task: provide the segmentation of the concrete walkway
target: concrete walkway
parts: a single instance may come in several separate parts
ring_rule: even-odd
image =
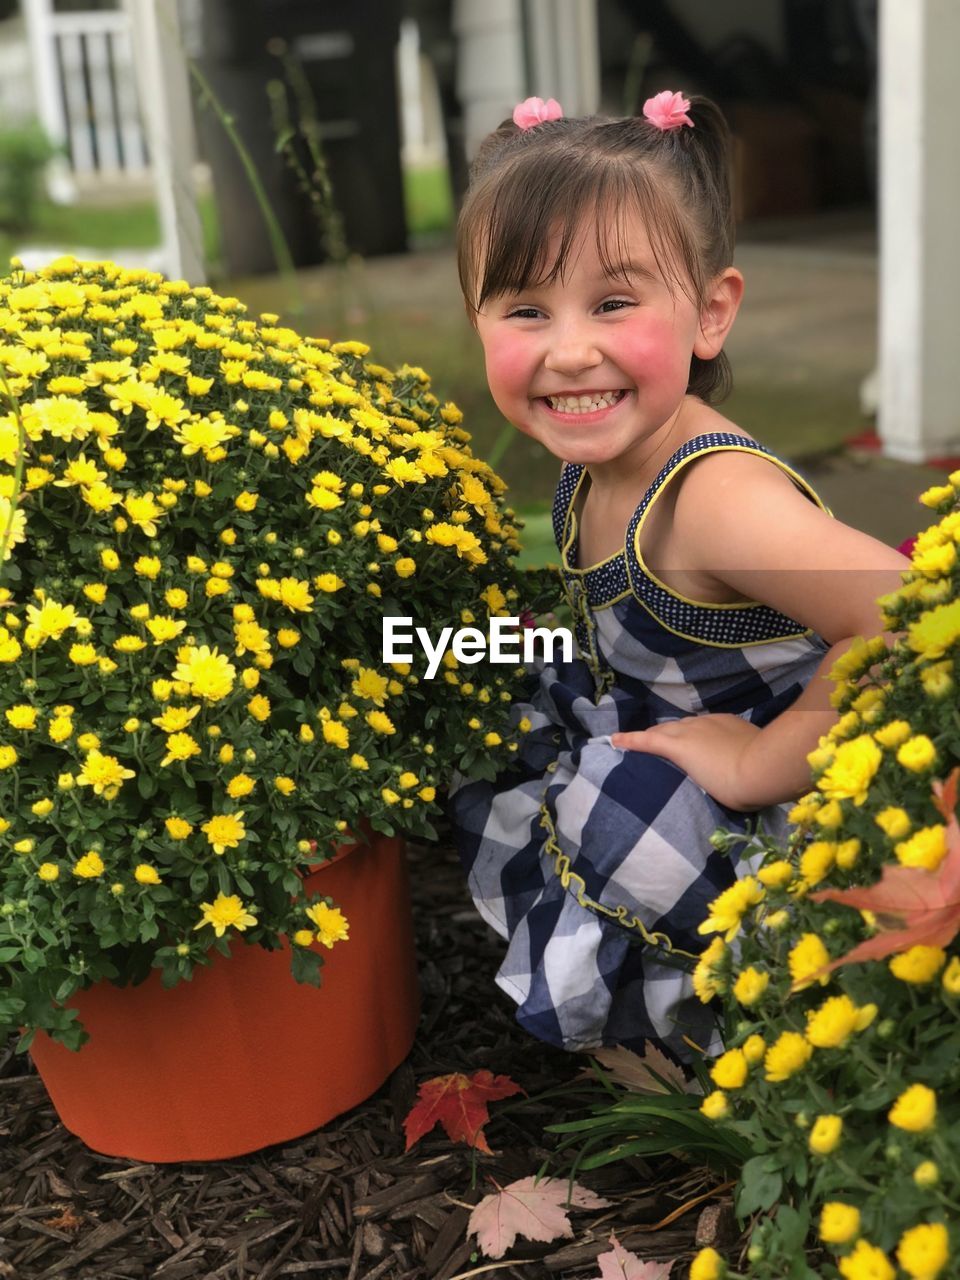
[[[845,380],[856,386],[874,367],[876,347],[877,284],[875,243],[861,229],[828,231],[820,241],[812,239],[805,244],[749,241],[738,248],[737,261],[747,279],[748,295],[728,344],[735,377],[762,377],[765,369],[797,382]],[[798,467],[838,518],[894,546],[932,522],[932,515],[917,499],[924,489],[944,482],[945,469],[899,462],[884,457],[877,451],[848,443],[841,450],[799,460]]]

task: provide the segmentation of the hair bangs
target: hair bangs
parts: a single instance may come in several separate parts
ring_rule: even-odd
[[[654,267],[666,284],[678,288],[695,304],[699,304],[703,286],[699,259],[691,227],[679,212],[677,201],[666,193],[663,183],[647,170],[619,163],[607,166],[599,176],[593,213],[596,223],[596,246],[598,259],[605,273],[612,278],[630,282],[633,277],[631,267],[635,266],[635,246],[631,244],[631,221],[637,217],[646,232]]]
[[[516,166],[500,176],[496,188],[485,193],[473,206],[472,225],[464,228],[460,268],[461,283],[466,300],[478,312],[491,297],[562,279],[595,196],[594,184],[585,173],[564,172],[546,156],[542,164]]]
[[[665,281],[675,285],[694,299],[700,296],[699,262],[689,225],[679,213],[676,202],[648,170],[625,163],[622,156],[591,152],[568,154],[564,165],[556,165],[556,155],[537,157],[542,163],[516,164],[500,175],[496,188],[484,193],[473,203],[471,225],[463,228],[459,273],[464,296],[474,311],[479,311],[490,298],[562,279],[590,223],[595,223],[598,259],[611,278],[629,279],[632,256],[629,227],[632,215],[638,216],[646,231],[657,270]]]

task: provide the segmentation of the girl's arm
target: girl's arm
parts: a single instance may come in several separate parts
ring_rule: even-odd
[[[614,745],[661,754],[689,774],[703,789],[730,808],[748,810],[792,800],[811,787],[811,769],[805,757],[838,718],[829,701],[831,666],[858,635],[867,638],[884,632],[877,598],[898,588],[907,563],[903,556],[871,537],[833,519],[804,497],[785,474],[765,460],[745,454],[717,453],[690,465],[676,500],[673,535],[684,565],[707,574],[749,599],[763,603],[808,626],[832,646],[797,701],[762,730],[734,715],[703,715],[666,723],[641,733],[614,735]],[[762,660],[765,645],[746,649]]]

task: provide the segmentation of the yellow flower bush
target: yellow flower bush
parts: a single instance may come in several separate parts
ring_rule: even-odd
[[[517,531],[498,476],[471,453],[458,409],[434,397],[423,370],[377,366],[362,343],[303,338],[271,315],[250,317],[239,301],[143,272],[63,258],[35,274],[18,268],[0,284],[0,798],[0,1029],[43,1028],[76,1047],[83,1033],[63,1003],[81,987],[102,978],[136,981],[158,966],[168,984],[187,977],[210,950],[241,938],[273,947],[282,935],[295,937],[294,972],[318,982],[319,953],[303,937],[328,947],[348,936],[348,925],[332,902],[306,897],[301,874],[365,822],[379,832],[432,836],[438,789],[451,769],[492,777],[518,747],[509,712],[523,674],[516,668],[445,665],[441,678],[426,680],[416,663],[382,661],[382,617],[399,614],[430,631],[540,605],[543,581],[516,569]]]
[[[839,1276],[857,1280],[944,1280],[960,1274],[960,889],[960,841],[949,809],[936,799],[960,762],[960,724],[956,686],[960,660],[959,471],[922,497],[940,519],[919,536],[900,590],[880,601],[894,645],[879,637],[859,640],[833,670],[838,721],[812,754],[813,788],[792,810],[793,831],[785,850],[760,835],[751,868],[764,893],[742,891],[733,911],[729,889],[712,905],[706,931],[713,939],[693,975],[698,995],[723,1007],[727,1051],[711,1066],[712,1079],[724,1089],[724,1106],[701,1107],[713,1124],[748,1141],[754,1154],[744,1165],[736,1198],[740,1215],[758,1214],[747,1252],[747,1275],[758,1280],[811,1280]],[[953,922],[946,935],[910,933],[919,916],[887,917],[870,909],[871,898],[837,902],[835,892],[874,886],[886,868],[938,888],[932,900]],[[851,951],[890,930],[902,930],[882,954],[838,965]],[[765,1047],[762,1060],[742,1071],[746,1046],[759,1038]],[[904,887],[902,907],[917,909],[924,900]]]

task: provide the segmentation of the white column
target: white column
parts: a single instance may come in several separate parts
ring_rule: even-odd
[[[464,131],[467,154],[472,158],[484,136],[510,116],[515,105],[533,91],[527,89],[523,58],[523,26],[520,0],[453,0],[452,27],[458,42],[457,88],[464,112]]]
[[[163,272],[197,285],[205,280],[202,232],[193,177],[195,150],[189,76],[181,41],[176,0],[124,0],[131,22],[131,35],[140,104],[148,137],[163,239]]]
[[[960,295],[960,242],[957,235],[957,211],[960,206],[960,158],[955,117],[956,51],[960,46],[960,7],[955,0],[884,0],[880,5],[880,287],[878,431],[886,456],[911,462],[960,453],[960,362],[957,355],[957,300]]]
[[[67,128],[63,109],[61,84],[56,57],[52,0],[21,0],[32,66],[36,114],[48,137],[55,143],[66,146]],[[68,203],[76,198],[76,190],[66,158],[57,157],[47,168],[47,188],[51,199],[59,203]]]
[[[597,0],[454,0],[452,26],[458,41],[458,89],[464,108],[467,153],[472,156],[483,137],[511,114],[515,105],[530,95],[559,100],[567,116],[591,114],[599,108],[599,56],[597,22]]]
[[[597,17],[597,0],[525,0],[532,81],[530,92],[545,99],[552,98],[559,100],[566,116],[592,115],[598,110],[600,89]]]

